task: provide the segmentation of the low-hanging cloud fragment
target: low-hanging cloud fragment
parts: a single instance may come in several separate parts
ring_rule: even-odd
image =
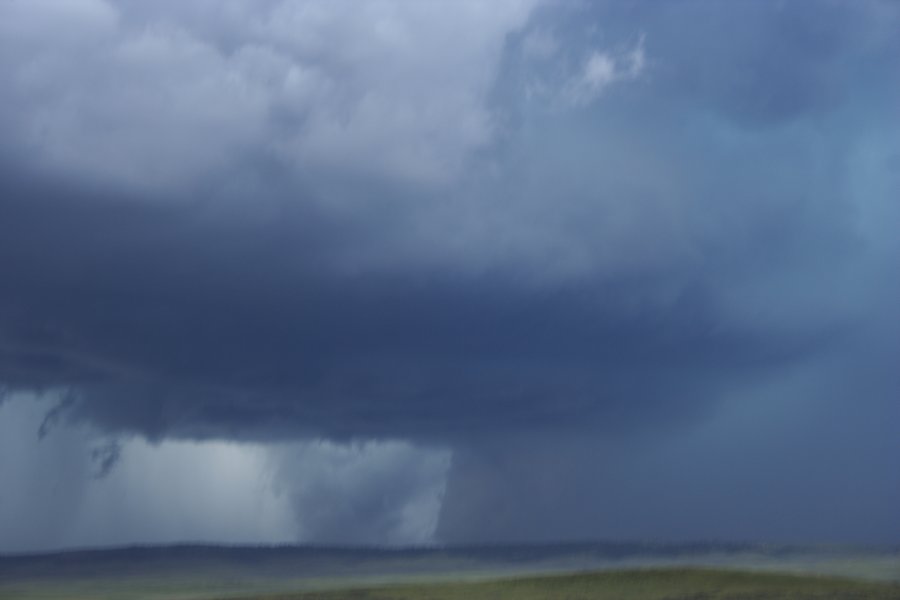
[[[418,447],[405,442],[388,440],[375,442],[340,444],[323,442],[277,445],[272,452],[272,459],[277,464],[276,477],[279,492],[288,498],[294,510],[298,524],[297,539],[337,545],[409,545],[433,543],[443,498],[451,455],[447,449]]]

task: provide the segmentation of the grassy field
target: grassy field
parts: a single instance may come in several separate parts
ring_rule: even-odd
[[[332,581],[325,589],[290,592],[283,590],[277,593],[264,591],[250,595],[234,595],[221,590],[181,589],[176,585],[169,588],[152,582],[134,582],[134,587],[122,587],[108,596],[121,599],[162,598],[170,600],[410,600],[728,600],[900,600],[900,583],[867,581],[833,577],[714,569],[672,569],[640,569],[508,578],[474,581],[441,581],[341,588],[338,582]],[[43,595],[35,588],[23,597],[10,590],[0,594],[3,599],[40,598],[83,600],[96,598],[89,587],[83,588],[76,585],[68,588],[48,588]]]
[[[900,598],[900,549],[742,545],[690,545],[578,544],[570,545],[413,549],[350,549],[303,547],[231,547],[197,546],[144,547],[0,557],[0,600],[198,600],[263,599],[270,600],[409,599],[436,600],[462,598],[575,600],[581,598],[652,599],[695,598]]]
[[[736,600],[841,599],[900,599],[900,585],[892,583],[866,582],[841,578],[702,569],[655,569],[600,572],[463,583],[438,583],[337,590],[252,598],[255,600],[530,600],[669,600],[732,599]]]

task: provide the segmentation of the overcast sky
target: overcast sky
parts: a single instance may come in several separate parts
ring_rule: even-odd
[[[900,543],[900,100],[900,5],[891,1],[588,2],[572,0],[156,0],[0,0],[0,552],[172,541],[404,544],[603,539]]]

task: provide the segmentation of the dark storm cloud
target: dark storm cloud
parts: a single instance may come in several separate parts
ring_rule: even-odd
[[[456,103],[409,82],[393,97],[386,86],[429,72],[414,61],[388,54],[373,62],[286,42],[271,11],[289,11],[278,2],[259,10],[259,29],[241,30],[234,15],[215,32],[186,14],[143,15],[133,6],[86,2],[84,32],[62,40],[85,58],[81,73],[60,73],[26,33],[5,31],[4,44],[36,62],[27,69],[11,58],[2,63],[20,146],[5,144],[0,212],[0,372],[6,384],[26,388],[72,386],[76,399],[57,415],[90,420],[102,428],[163,437],[405,436],[450,439],[481,432],[573,426],[612,432],[683,423],[714,411],[719,398],[839,347],[871,305],[868,285],[884,267],[858,217],[862,207],[877,215],[883,205],[857,197],[850,158],[878,125],[884,94],[897,98],[889,57],[898,44],[881,33],[897,12],[883,5],[824,5],[810,22],[797,9],[750,2],[732,8],[702,4],[542,8],[506,45],[493,50],[502,70],[492,80],[473,67],[469,95]],[[139,61],[131,85],[149,93],[188,89],[177,104],[146,104],[109,86],[130,61]],[[300,97],[258,82],[285,75],[283,63],[312,77]],[[406,94],[412,117],[396,120],[398,141],[375,127]],[[335,131],[326,104],[340,98],[351,125]],[[439,127],[426,120],[435,115],[473,128]],[[208,73],[209,88],[192,88],[192,73]],[[328,17],[328,26],[356,31],[354,22]],[[246,83],[246,95],[225,86],[230,76]],[[122,63],[100,61],[97,48],[108,48]],[[506,34],[523,22],[510,17],[496,30]],[[434,69],[460,66],[436,53]],[[425,153],[406,155],[426,138],[434,140]],[[466,68],[490,52],[460,62]],[[382,94],[384,104],[360,100]],[[70,91],[70,105],[55,99]]]
[[[882,315],[877,332],[863,328],[824,357],[755,385],[731,388],[719,402],[715,414],[677,429],[621,439],[570,432],[564,436],[502,436],[483,438],[456,451],[436,537],[447,542],[489,541],[500,538],[524,541],[592,538],[676,540],[701,539],[894,544],[900,535],[900,481],[895,470],[900,444],[894,425],[900,418],[895,358],[900,352],[900,328]],[[897,296],[882,290],[884,300]]]
[[[592,374],[593,369],[620,370],[659,362],[659,386],[673,376],[664,370],[706,362],[732,368],[797,351],[806,339],[783,344],[709,336],[699,297],[659,309],[659,323],[644,323],[642,314],[623,321],[604,293],[616,294],[615,285],[538,292],[499,277],[469,277],[411,272],[341,276],[301,258],[308,252],[327,262],[329,249],[287,236],[306,228],[282,221],[257,232],[231,227],[188,226],[190,214],[166,215],[164,210],[81,205],[40,195],[19,206],[5,202],[3,268],[12,275],[4,285],[5,380],[22,385],[80,384],[92,391],[89,404],[69,403],[67,409],[97,410],[104,425],[130,427],[151,435],[207,424],[224,434],[240,423],[250,427],[276,419],[347,434],[467,427],[483,420],[492,427],[509,418],[544,419],[567,409],[546,397],[565,388],[579,413],[594,402],[586,395],[627,385],[622,374]],[[488,410],[492,402],[506,403],[511,412]],[[102,225],[114,217],[115,228]],[[39,272],[40,282],[26,280]],[[718,352],[731,344],[734,352]],[[164,248],[152,241],[165,238]]]
[[[62,460],[58,469],[71,488],[124,485],[130,438],[327,439],[318,450],[288,449],[275,458],[278,482],[295,511],[302,540],[339,542],[429,540],[440,505],[437,539],[447,541],[618,537],[889,541],[899,536],[897,457],[897,330],[900,172],[900,10],[890,2],[599,3],[457,2],[451,12],[433,2],[49,2],[0,2],[0,390],[58,390],[62,399],[42,420],[29,412],[47,458],[78,420],[106,438],[81,440],[77,469]],[[30,489],[44,489],[36,468],[7,460],[1,467],[26,484],[5,509],[18,547],[52,546],[68,513],[48,503],[53,520],[39,537],[17,523]],[[122,508],[121,520],[138,537],[157,527]],[[162,463],[182,464],[181,447]],[[25,409],[6,401],[7,415]]]
[[[810,332],[722,331],[713,293],[698,272],[660,301],[652,275],[593,282],[534,286],[502,271],[477,276],[426,271],[406,266],[399,270],[347,275],[334,265],[334,249],[364,224],[329,228],[313,215],[293,222],[290,213],[260,226],[204,222],[202,211],[115,204],[56,196],[54,190],[19,187],[6,196],[13,199],[29,188],[24,201],[4,203],[4,271],[13,275],[4,286],[5,379],[16,384],[46,386],[77,384],[84,393],[47,420],[67,414],[87,417],[108,428],[133,430],[156,438],[167,435],[236,436],[326,432],[332,435],[437,435],[484,428],[529,427],[591,420],[593,424],[618,427],[634,421],[666,422],[701,409],[717,387],[815,351],[840,332],[835,324]]]
[[[457,449],[436,537],[447,543],[489,542],[499,539],[534,542],[563,539],[734,540],[799,543],[823,542],[895,544],[900,534],[900,519],[895,508],[900,499],[900,483],[895,473],[900,443],[887,424],[900,418],[894,395],[882,394],[876,402],[867,397],[865,410],[838,399],[821,388],[812,390],[793,387],[776,396],[767,388],[768,398],[744,397],[737,403],[722,403],[729,412],[682,429],[679,434],[616,441],[577,434],[554,438],[499,438]],[[867,388],[862,380],[862,386],[848,390],[854,397]]]

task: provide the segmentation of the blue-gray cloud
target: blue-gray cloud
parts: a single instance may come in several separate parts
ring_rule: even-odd
[[[273,440],[307,436],[448,442],[463,450],[450,478],[454,498],[485,437],[532,435],[550,448],[567,435],[626,440],[688,432],[743,403],[763,402],[766,391],[801,374],[820,384],[797,388],[815,428],[799,435],[813,447],[825,447],[846,413],[886,414],[895,385],[890,358],[899,350],[891,313],[900,293],[891,280],[898,267],[897,213],[900,106],[900,12],[893,3],[500,3],[493,9],[474,2],[448,13],[439,3],[386,3],[359,12],[349,3],[235,3],[206,15],[179,5],[84,0],[67,5],[9,2],[0,11],[1,123],[9,132],[0,148],[0,375],[11,388],[71,388],[74,397],[50,421],[85,420],[106,431],[147,436]],[[872,445],[846,456],[884,466]],[[874,420],[862,420],[859,435],[887,439]],[[468,501],[454,500],[445,512],[452,522]],[[527,510],[502,532],[533,519]]]

